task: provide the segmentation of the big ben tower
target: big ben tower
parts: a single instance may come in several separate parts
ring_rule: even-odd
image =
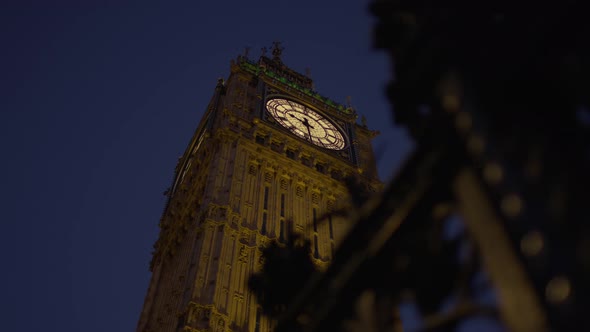
[[[137,330],[141,332],[212,331],[269,331],[273,326],[264,318],[254,296],[247,288],[248,277],[261,269],[261,248],[273,241],[286,242],[290,229],[303,235],[311,241],[313,261],[320,269],[328,264],[338,243],[349,226],[343,218],[330,218],[325,222],[316,222],[320,216],[347,202],[348,193],[344,181],[345,177],[353,175],[369,190],[376,190],[379,185],[370,141],[376,134],[364,125],[357,124],[355,110],[336,103],[314,91],[311,78],[294,71],[281,62],[281,46],[275,42],[271,56],[262,55],[257,62],[242,56],[231,62],[231,73],[226,82],[220,79],[205,113],[183,156],[176,167],[174,181],[168,192],[169,198],[159,225],[161,229],[150,266],[152,275]]]

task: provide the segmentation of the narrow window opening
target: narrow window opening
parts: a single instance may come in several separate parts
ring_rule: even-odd
[[[280,220],[280,224],[279,239],[280,242],[285,242],[285,233],[284,235],[285,229],[285,222],[284,220]]]
[[[306,166],[311,167],[312,165],[311,166],[311,161],[310,159],[306,157],[302,157],[301,160],[302,164]]]
[[[332,216],[330,215],[328,216],[329,230],[329,235],[331,240],[335,239],[334,238],[333,233],[333,229]]]
[[[293,150],[287,149],[286,152],[286,156],[291,159],[295,159],[295,152]]]
[[[271,149],[276,152],[281,152],[281,146],[280,144],[276,142],[272,142],[271,145]]]
[[[268,201],[269,191],[269,187],[265,187],[264,192],[264,198],[263,205],[263,209],[266,210],[268,209]]]
[[[318,234],[314,235],[314,258],[319,258],[318,241],[318,237],[317,235]]]
[[[261,231],[259,232],[263,235],[266,235],[267,215],[267,211],[263,212],[262,219]]]
[[[324,173],[325,171],[324,165],[319,163],[317,164],[316,165],[316,170],[321,173]]]

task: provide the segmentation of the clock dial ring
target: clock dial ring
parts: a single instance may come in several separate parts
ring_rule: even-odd
[[[346,146],[346,141],[345,136],[341,130],[336,127],[333,123],[322,115],[312,109],[292,100],[280,97],[269,98],[266,103],[266,109],[275,120],[281,125],[289,130],[295,135],[306,140],[315,145],[325,148],[335,150],[343,150]]]

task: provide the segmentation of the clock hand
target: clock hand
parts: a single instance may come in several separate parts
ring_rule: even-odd
[[[309,129],[314,129],[314,127],[309,123],[308,119],[304,117],[303,120],[300,119],[292,114],[289,114],[291,117],[296,119],[301,122],[304,126],[306,126],[308,133],[308,139],[312,142],[313,142],[312,139],[311,130]]]
[[[293,115],[294,114],[289,114],[291,117],[296,119],[302,123],[304,125],[309,128],[314,129],[314,127],[309,123],[308,119],[304,117],[303,120]]]
[[[302,124],[307,127],[307,129],[309,137],[310,142],[314,142],[312,140],[312,137],[310,129],[314,127],[310,125],[308,119],[304,117],[304,121],[302,121]]]
[[[302,120],[292,114],[289,113],[289,117],[290,116],[293,118],[297,119],[298,121],[303,122]]]

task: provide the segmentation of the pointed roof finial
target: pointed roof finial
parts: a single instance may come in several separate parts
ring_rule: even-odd
[[[266,47],[262,47],[261,50],[261,54],[262,52],[261,56],[265,56],[267,51],[267,48]]]
[[[244,48],[244,57],[247,58],[248,58],[248,56],[250,48],[251,47],[247,46]]]
[[[273,60],[277,61],[281,61],[280,57],[284,48],[285,47],[281,47],[281,42],[279,41],[274,41],[273,44],[272,54],[273,56]]]
[[[361,122],[362,126],[366,128],[367,126],[367,120],[365,116],[363,114],[361,117]]]
[[[311,69],[308,67],[306,67],[305,70],[305,76],[309,78],[311,78]]]
[[[346,102],[348,107],[351,108],[352,108],[352,106],[351,99],[352,99],[350,95],[346,97]]]
[[[352,106],[352,98],[350,95],[346,97],[346,102],[348,111],[349,110],[354,111],[354,108]]]

